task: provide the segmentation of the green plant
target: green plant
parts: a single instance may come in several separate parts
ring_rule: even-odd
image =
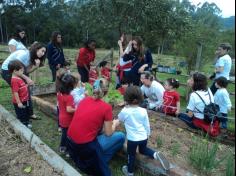
[[[226,160],[226,176],[234,176],[235,174],[235,162],[233,154],[230,152],[227,157]]]
[[[156,145],[157,143],[157,148],[161,148],[163,145],[163,140],[161,136],[158,136],[157,138]]]
[[[217,168],[219,165],[224,159],[225,158],[219,159],[217,157],[217,153],[219,144],[217,143],[212,143],[214,144],[209,143],[209,140],[207,136],[205,139],[202,139],[198,137],[194,137],[193,140],[193,145],[191,146],[189,155],[190,163],[195,167],[200,170],[204,173],[206,174],[210,173],[213,169]]]
[[[178,142],[174,142],[172,146],[171,147],[171,152],[172,156],[175,156],[180,153],[180,144]]]

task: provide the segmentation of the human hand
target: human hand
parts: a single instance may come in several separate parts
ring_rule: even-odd
[[[122,41],[120,40],[118,40],[118,43],[119,47],[122,47]]]
[[[18,105],[18,108],[22,108],[21,109],[26,107],[21,103],[16,104]]]
[[[40,63],[40,59],[35,59],[35,66],[38,67],[39,67]]]

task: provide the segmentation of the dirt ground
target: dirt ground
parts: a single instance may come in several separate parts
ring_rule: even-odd
[[[34,150],[30,148],[28,144],[24,142],[16,135],[5,121],[0,121],[0,176],[62,176],[62,174],[60,174],[53,170],[53,168],[46,163]],[[28,168],[28,173],[27,170],[27,166]]]
[[[148,111],[151,129],[151,136],[149,140],[148,146],[154,149],[161,151],[167,158],[170,162],[175,164],[184,169],[196,175],[203,175],[190,164],[188,157],[190,149],[193,144],[193,140],[192,140],[194,136],[198,136],[200,140],[205,140],[198,135],[189,131],[191,130],[182,122],[178,119],[173,117],[173,121],[171,124],[164,116],[160,116],[160,114],[153,111]],[[226,145],[219,143],[219,149],[217,155],[219,160],[220,159],[225,156],[230,150],[233,154],[235,150],[235,146]],[[213,171],[212,176],[220,176],[224,175],[225,171],[225,162],[220,167]],[[45,100],[54,104],[55,104],[56,100],[55,94],[51,96],[41,97]],[[122,108],[116,106],[113,110],[113,116],[115,119]],[[122,125],[118,130],[124,131],[124,127]],[[173,122],[176,121],[181,126],[178,126]],[[179,127],[183,126],[184,128]],[[159,148],[158,145],[159,142]]]

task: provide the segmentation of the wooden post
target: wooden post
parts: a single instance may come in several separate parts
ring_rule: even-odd
[[[198,49],[196,62],[195,69],[197,71],[199,71],[201,61],[202,49],[202,43],[198,42]]]
[[[110,59],[111,57],[111,69],[113,68],[113,64],[114,54],[114,48],[111,48]],[[112,79],[112,74],[113,72],[111,70],[110,74],[110,78]]]

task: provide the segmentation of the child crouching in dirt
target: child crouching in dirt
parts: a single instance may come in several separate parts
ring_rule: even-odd
[[[29,111],[30,113],[29,100],[29,95],[28,86],[25,82],[21,77],[23,76],[24,68],[21,62],[17,60],[16,60],[9,62],[8,69],[11,74],[12,72],[11,84],[12,96],[12,100],[17,118],[18,119],[26,126],[29,128],[32,128],[32,124],[31,126],[29,119],[30,119]]]
[[[149,156],[149,157],[160,161],[162,165],[165,170],[169,170],[170,166],[170,165],[166,158],[158,150],[157,152],[147,147],[148,138],[150,135],[150,126],[147,111],[145,108],[139,107],[139,105],[143,100],[143,96],[141,91],[139,87],[135,86],[129,86],[126,90],[124,97],[124,101],[125,100],[127,104],[121,111],[118,115],[118,120],[115,121],[116,126],[120,123],[118,122],[122,122],[124,123],[127,135],[127,140],[128,140],[127,144],[128,164],[122,167],[122,170],[125,176],[133,176],[134,174],[134,167],[136,151],[137,147],[139,148],[139,152],[144,155]]]
[[[110,69],[109,62],[105,61],[102,61],[99,65],[99,66],[101,69],[101,77],[106,79],[107,81],[111,81],[111,71],[113,70]]]
[[[61,140],[59,151],[64,154],[67,154],[67,148],[66,144],[67,136],[67,131],[69,126],[71,122],[73,117],[73,113],[75,112],[73,96],[70,94],[73,89],[74,89],[76,85],[76,81],[75,77],[68,73],[63,73],[58,79],[58,90],[57,97],[59,113],[59,124],[62,129]]]
[[[99,76],[99,72],[96,64],[95,63],[91,63],[90,65],[89,76],[89,82],[91,86],[92,84],[92,87],[95,81],[96,80],[97,80]]]

